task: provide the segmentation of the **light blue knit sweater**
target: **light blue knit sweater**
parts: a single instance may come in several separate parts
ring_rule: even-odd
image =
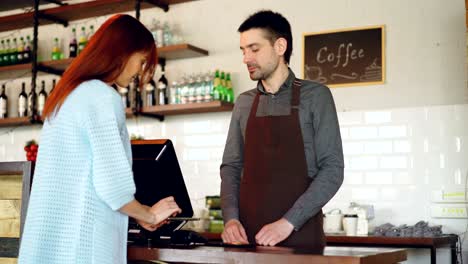
[[[55,118],[45,122],[40,140],[40,145],[25,226],[20,248],[19,263],[26,264],[56,264],[80,263],[87,264],[98,263],[121,264],[126,263],[128,217],[117,210],[134,199],[135,187],[132,174],[132,164],[130,143],[125,122],[125,111],[119,95],[115,90],[99,80],[91,80],[81,84],[68,96]]]

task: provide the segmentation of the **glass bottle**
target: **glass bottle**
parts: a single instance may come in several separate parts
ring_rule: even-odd
[[[22,85],[22,89],[19,95],[18,100],[18,117],[26,117],[27,115],[27,95],[25,91],[25,84],[23,81]]]
[[[31,90],[27,98],[27,112],[28,116],[33,117],[36,112],[37,106],[36,104],[37,96],[35,89],[34,90],[31,84]]]
[[[205,88],[204,95],[204,102],[209,102],[213,100],[212,96],[213,94],[212,90],[213,88],[213,77],[212,73],[208,72],[205,76],[204,81],[204,90]]]
[[[72,31],[70,39],[69,48],[69,57],[72,58],[77,56],[78,45],[77,42],[76,32],[76,28],[72,28]]]
[[[7,118],[8,116],[8,97],[7,97],[5,89],[6,89],[5,84],[2,85],[2,90],[0,94],[0,119]]]
[[[3,38],[0,42],[0,66],[4,66],[5,65],[4,62],[3,57],[5,53],[5,47]]]
[[[26,38],[24,54],[23,53],[23,58],[26,63],[29,62],[31,62],[32,56],[32,45],[31,40],[29,34]]]
[[[164,105],[168,104],[168,100],[167,93],[166,89],[168,88],[168,81],[165,76],[165,70],[163,66],[162,69],[162,74],[158,81],[157,87],[158,89],[158,104],[160,105]]]
[[[221,83],[219,74],[219,70],[216,70],[214,79],[213,84],[212,96],[213,100],[221,100],[220,93],[219,88],[220,90],[220,83]]]
[[[17,41],[16,37],[15,39],[14,37],[12,45],[10,47],[10,63],[13,65],[18,63]]]
[[[229,103],[234,103],[234,94],[233,90],[232,85],[230,74],[231,73],[227,73],[226,80],[226,86],[225,101]]]
[[[45,103],[47,98],[47,93],[45,89],[45,82],[43,79],[41,82],[41,89],[38,96],[38,102],[37,107],[38,111],[38,115],[42,116],[42,112],[44,108]]]
[[[61,53],[59,45],[59,41],[58,38],[54,38],[54,43],[51,54],[51,59],[54,60],[59,60],[61,57]]]
[[[146,94],[145,98],[146,98],[145,102],[145,106],[154,106],[156,103],[156,84],[153,79],[151,79],[145,88]]]
[[[17,60],[20,64],[25,62],[24,59],[24,51],[25,45],[24,38],[22,37],[20,37],[20,41],[17,47]]]
[[[85,27],[83,26],[81,29],[81,31],[78,43],[78,54],[83,51],[87,43],[87,36],[85,31]]]

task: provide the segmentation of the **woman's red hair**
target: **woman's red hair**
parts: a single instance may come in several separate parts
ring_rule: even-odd
[[[153,77],[157,62],[157,52],[153,37],[150,31],[136,19],[128,15],[117,14],[108,19],[97,31],[88,42],[85,48],[73,61],[49,96],[44,107],[42,115],[43,119],[49,118],[60,110],[61,106],[69,94],[82,82],[93,79],[98,79],[104,82],[109,83],[115,81],[124,68],[131,55],[137,52],[142,52],[148,54],[146,64],[140,77],[140,87],[142,87]]]

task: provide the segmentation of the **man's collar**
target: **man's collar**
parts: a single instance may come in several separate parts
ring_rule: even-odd
[[[288,77],[278,90],[276,94],[282,93],[282,92],[286,91],[292,87],[293,82],[295,79],[295,75],[292,70],[288,67],[289,74]],[[260,79],[257,84],[257,90],[260,92],[264,94],[272,94],[268,92],[267,92],[262,83]]]

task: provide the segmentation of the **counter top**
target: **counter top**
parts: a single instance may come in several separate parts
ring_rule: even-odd
[[[191,249],[161,248],[151,248],[135,246],[128,246],[128,260],[158,260],[172,262],[197,263],[284,263],[292,264],[301,263],[328,264],[394,264],[406,260],[406,252],[404,249],[372,248],[334,247],[326,247],[323,254],[296,250],[282,247],[264,247],[258,246],[255,248],[233,248],[211,247],[198,247]]]

